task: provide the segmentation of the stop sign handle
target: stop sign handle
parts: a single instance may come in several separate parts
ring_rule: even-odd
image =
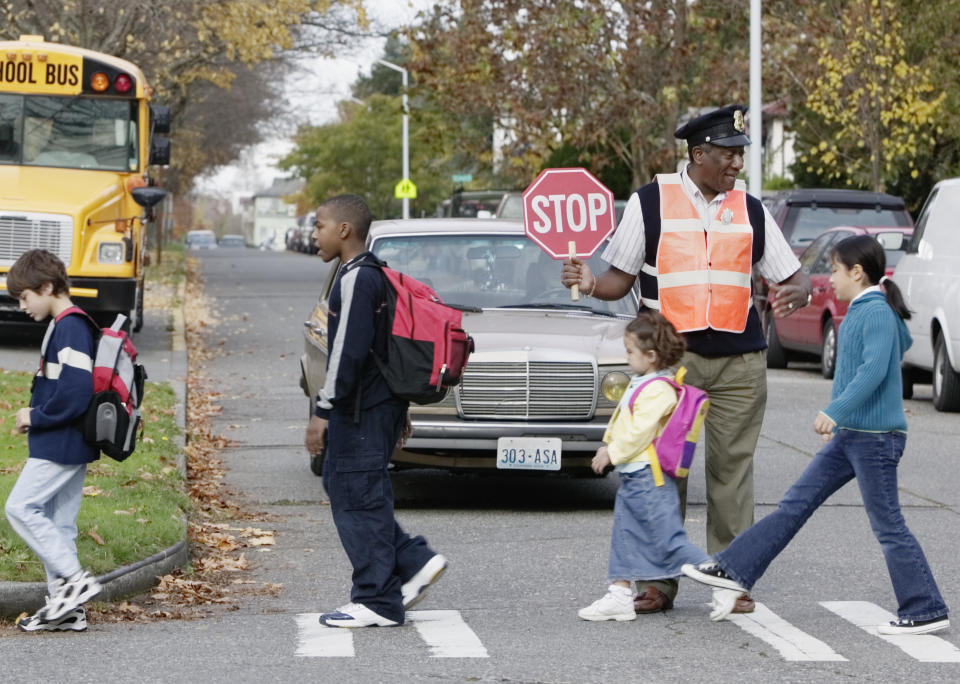
[[[573,283],[571,287],[571,301],[579,301],[579,283]],[[569,257],[571,261],[576,255],[576,245],[574,241],[569,241],[568,243]]]

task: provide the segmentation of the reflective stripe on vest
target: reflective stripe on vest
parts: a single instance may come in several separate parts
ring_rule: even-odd
[[[705,233],[701,217],[682,187],[680,174],[663,174],[656,177],[660,195],[661,227],[656,259],[659,305],[660,312],[681,332],[708,329],[739,333],[745,330],[751,302],[751,278],[753,231],[748,218],[745,191],[734,189],[728,193]]]

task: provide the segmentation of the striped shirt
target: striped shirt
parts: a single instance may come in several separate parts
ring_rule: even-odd
[[[31,399],[30,426],[28,433],[29,456],[67,465],[77,465],[91,462],[99,456],[99,450],[84,441],[77,422],[85,413],[93,396],[93,380],[92,373],[95,344],[90,328],[80,315],[67,315],[59,321],[51,320],[41,347],[41,366],[35,377]]]
[[[615,268],[633,275],[638,275],[645,259],[645,246],[644,224],[639,196],[635,191],[629,199],[622,218],[601,257],[605,261]],[[758,273],[770,282],[779,283],[787,279],[800,269],[800,263],[765,205],[763,209],[765,220],[765,244],[763,258],[754,266]],[[686,167],[681,172],[681,186],[700,216],[705,232],[728,193],[720,193],[708,202],[698,187],[690,178]],[[737,189],[744,189],[743,181],[737,181]]]

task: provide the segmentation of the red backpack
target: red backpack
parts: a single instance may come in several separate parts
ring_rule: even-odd
[[[421,405],[436,403],[444,398],[448,389],[459,384],[470,354],[475,348],[473,339],[462,329],[462,312],[444,304],[432,288],[416,279],[382,265],[366,261],[360,265],[379,267],[385,278],[387,298],[381,313],[388,332],[385,359],[377,354],[373,356],[392,393],[399,398]]]
[[[662,381],[668,383],[676,390],[678,402],[661,434],[652,441],[651,467],[655,482],[659,487],[663,482],[662,473],[666,473],[670,478],[678,479],[687,477],[694,455],[700,432],[709,407],[709,400],[705,391],[682,383],[687,369],[680,367],[677,372],[675,380],[665,376],[657,376],[646,381],[639,385],[629,400],[629,409],[631,413],[641,391],[652,382]]]
[[[88,314],[75,305],[63,311],[56,320],[72,314],[81,316],[91,329],[95,345],[92,373],[93,377],[93,398],[79,424],[85,441],[96,446],[105,454],[118,461],[123,461],[133,452],[136,446],[138,429],[142,423],[140,409],[147,373],[141,364],[136,363],[137,351],[126,332],[121,329],[126,319],[121,313],[111,327],[100,328]],[[40,352],[42,358],[45,348]]]

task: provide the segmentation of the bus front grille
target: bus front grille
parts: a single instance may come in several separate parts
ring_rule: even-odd
[[[0,211],[0,266],[9,267],[25,252],[32,249],[46,249],[60,258],[66,266],[70,267],[73,245],[73,222],[70,216],[55,214],[43,214],[30,212],[14,213]]]

